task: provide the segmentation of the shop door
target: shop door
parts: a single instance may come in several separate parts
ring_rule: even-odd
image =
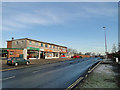
[[[40,58],[44,59],[45,57],[45,55],[43,51],[41,51]]]

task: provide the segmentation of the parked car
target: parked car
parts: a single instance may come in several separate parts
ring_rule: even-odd
[[[74,56],[71,58],[80,58],[80,56]]]
[[[12,65],[16,66],[24,64],[28,65],[30,62],[29,60],[25,60],[24,58],[16,57],[10,57],[9,59],[8,57],[7,64],[8,65]]]

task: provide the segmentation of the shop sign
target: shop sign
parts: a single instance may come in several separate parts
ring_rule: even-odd
[[[63,52],[61,53],[67,53],[65,52],[61,51]]]
[[[41,50],[39,48],[29,47],[27,47],[27,49],[32,50]]]
[[[40,49],[40,51],[44,51],[44,49]]]
[[[52,50],[45,49],[44,51],[52,52]]]

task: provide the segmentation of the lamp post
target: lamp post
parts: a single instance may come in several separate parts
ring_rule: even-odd
[[[105,34],[105,47],[106,59],[107,57],[107,46],[106,35],[106,27],[103,27]]]

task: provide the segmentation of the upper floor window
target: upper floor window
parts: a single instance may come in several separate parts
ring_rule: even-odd
[[[43,43],[41,43],[41,47],[43,47]]]
[[[17,40],[16,42],[17,46],[19,43]]]
[[[38,44],[38,42],[35,42],[36,47]]]
[[[52,45],[49,45],[50,48],[52,48]]]
[[[22,45],[24,42],[25,41],[21,41]]]
[[[32,44],[32,41],[29,41],[29,44]]]
[[[55,48],[55,46],[52,47]]]
[[[45,43],[45,47],[48,47],[47,43],[46,45]]]

